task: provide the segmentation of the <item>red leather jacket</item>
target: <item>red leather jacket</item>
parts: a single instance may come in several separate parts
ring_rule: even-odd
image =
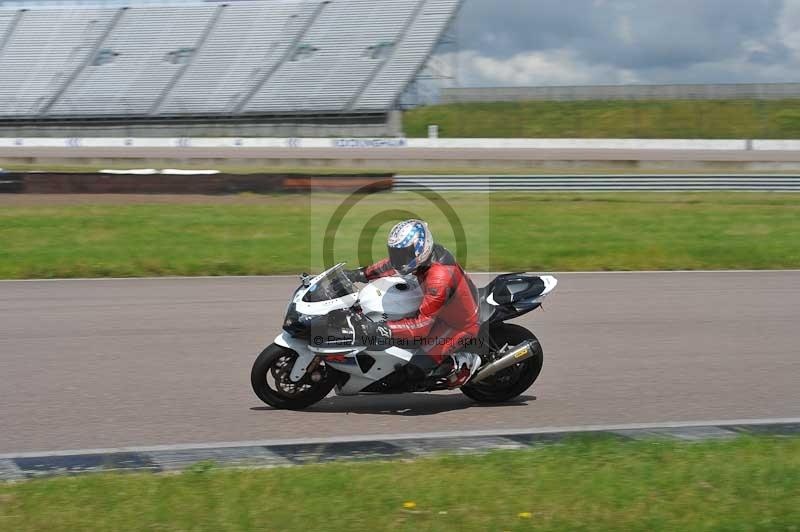
[[[436,332],[442,333],[447,329],[457,332],[465,332],[472,336],[477,335],[479,323],[478,298],[476,287],[455,260],[451,253],[438,243],[433,250],[429,266],[417,270],[415,274],[424,293],[424,297],[416,317],[388,322],[394,338],[412,341],[428,337],[436,324]],[[367,280],[373,280],[382,277],[397,275],[388,258],[364,269]],[[441,325],[447,326],[444,330]]]

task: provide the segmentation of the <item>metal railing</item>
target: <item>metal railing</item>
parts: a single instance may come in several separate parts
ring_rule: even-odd
[[[800,192],[800,175],[597,175],[575,176],[396,176],[393,190],[400,191],[426,190],[473,192],[532,191],[551,192],[575,192],[672,191],[680,192],[693,191],[750,191],[773,192]]]

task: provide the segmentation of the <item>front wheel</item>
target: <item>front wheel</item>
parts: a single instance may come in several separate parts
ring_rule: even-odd
[[[277,409],[300,410],[312,405],[325,398],[331,391],[335,385],[335,379],[332,370],[321,364],[297,383],[291,381],[290,374],[298,355],[295,351],[277,345],[273,343],[259,355],[254,364],[251,373],[251,384],[256,395],[265,403]]]
[[[503,349],[504,345],[512,347],[530,340],[534,352],[533,356],[522,362],[500,372],[493,376],[473,385],[468,384],[460,389],[464,394],[473,400],[484,403],[499,403],[508,401],[520,395],[533,385],[542,370],[543,362],[543,352],[539,341],[532,332],[520,326],[511,324],[503,324],[492,328],[490,345]]]

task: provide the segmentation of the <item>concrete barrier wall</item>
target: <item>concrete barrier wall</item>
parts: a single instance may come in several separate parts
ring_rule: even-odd
[[[800,150],[800,140],[713,140],[691,139],[416,139],[394,138],[193,138],[186,137],[172,138],[76,138],[0,138],[0,148],[24,147],[29,148],[122,148],[126,147],[147,148],[220,148],[233,147],[262,148],[336,148],[345,150],[349,148],[369,149],[415,148],[442,149],[539,149],[650,150],[762,150],[793,151]]]
[[[752,149],[757,150],[780,151],[800,151],[800,140],[754,140],[752,143]]]
[[[685,100],[730,99],[800,99],[800,83],[778,83],[776,84],[757,84],[643,85],[571,86],[537,87],[479,88],[444,88],[441,95],[441,103],[447,103],[530,101],[629,100],[676,99]]]

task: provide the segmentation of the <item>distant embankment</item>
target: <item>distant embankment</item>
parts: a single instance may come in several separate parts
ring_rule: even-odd
[[[563,86],[473,88],[444,88],[441,97],[443,103],[463,103],[542,100],[552,101],[609,100],[771,100],[800,99],[800,83],[745,83],[741,84],[686,84]]]
[[[439,136],[450,138],[545,138],[688,139],[800,139],[800,90],[790,98],[776,99],[744,98],[692,99],[688,97],[639,99],[619,96],[615,99],[592,98],[578,93],[572,98],[557,94],[548,99],[543,95],[514,92],[510,89],[497,89],[498,94],[489,93],[448,97],[445,93],[445,100],[462,102],[417,108],[404,113],[404,130],[407,137],[426,137],[431,124],[439,125]]]

